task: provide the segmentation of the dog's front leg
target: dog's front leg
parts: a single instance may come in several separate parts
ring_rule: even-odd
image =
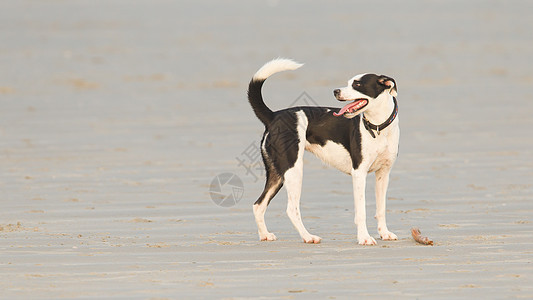
[[[376,213],[375,218],[377,219],[378,227],[378,231],[382,240],[396,240],[398,239],[396,235],[388,230],[386,222],[386,196],[389,180],[390,168],[382,168],[376,172],[376,187],[375,185],[376,193],[375,191],[376,199]]]
[[[362,245],[375,245],[377,244],[374,238],[369,235],[366,224],[366,213],[365,190],[367,173],[366,171],[356,170],[352,169],[351,173],[353,182],[354,198],[356,215],[355,213],[355,223],[357,227],[357,233],[358,243]]]

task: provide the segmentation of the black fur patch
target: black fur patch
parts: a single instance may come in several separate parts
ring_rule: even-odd
[[[377,98],[387,87],[379,82],[380,76],[373,74],[364,74],[359,80],[355,80],[352,84],[352,88],[357,91],[368,96],[373,98]]]
[[[274,118],[265,134],[265,146],[269,159],[272,163],[278,174],[282,175],[295,164],[298,154],[298,146],[300,141],[298,135],[296,111],[303,111],[308,119],[308,126],[306,129],[306,139],[309,143],[324,146],[328,140],[343,145],[350,154],[352,161],[352,168],[357,169],[362,161],[361,146],[360,115],[350,119],[344,118],[340,118],[333,116],[333,112],[338,112],[340,108],[312,107],[294,107],[274,112]]]
[[[309,143],[324,146],[328,140],[343,145],[345,149],[349,152],[352,160],[352,168],[357,169],[362,161],[361,146],[360,119],[359,115],[351,119],[345,118],[341,118],[333,116],[333,112],[337,112],[341,109],[337,108],[305,107],[303,109],[309,121],[309,123],[306,134],[306,138]],[[330,111],[326,112],[328,108]]]

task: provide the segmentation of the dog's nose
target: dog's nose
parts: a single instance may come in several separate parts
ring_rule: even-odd
[[[338,96],[340,93],[341,92],[340,89],[335,89],[333,92],[335,97],[339,97]]]

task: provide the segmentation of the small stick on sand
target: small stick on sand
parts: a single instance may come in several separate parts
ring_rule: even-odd
[[[411,230],[412,235],[415,241],[421,244],[428,245],[433,245],[433,241],[428,238],[429,237],[422,236],[420,231],[418,227],[413,227]]]

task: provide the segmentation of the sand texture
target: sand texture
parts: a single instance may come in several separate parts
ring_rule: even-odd
[[[533,1],[414,1],[384,2],[347,1],[309,2],[264,1],[45,1],[2,1],[0,15],[0,299],[122,298],[133,299],[263,298],[268,299],[441,298],[527,298],[533,296],[533,29]],[[387,74],[397,81],[401,136],[399,157],[392,172],[387,205],[388,228],[399,236],[399,241],[379,241],[374,217],[374,175],[369,175],[366,196],[369,233],[378,240],[378,246],[357,245],[351,178],[322,164],[310,154],[305,156],[302,215],[308,230],[324,239],[317,245],[303,244],[285,213],[287,197],[284,188],[272,202],[266,216],[267,226],[280,240],[260,243],[251,207],[261,192],[265,181],[256,151],[263,129],[246,101],[246,87],[253,73],[265,62],[276,57],[289,57],[306,64],[296,71],[275,75],[263,87],[265,102],[274,110],[293,105],[341,106],[331,93],[354,75],[365,72]],[[226,208],[212,202],[211,181],[222,173],[235,174],[242,182],[241,189],[225,189],[243,197],[237,204]],[[417,227],[435,243],[428,247],[412,240],[410,228]]]

